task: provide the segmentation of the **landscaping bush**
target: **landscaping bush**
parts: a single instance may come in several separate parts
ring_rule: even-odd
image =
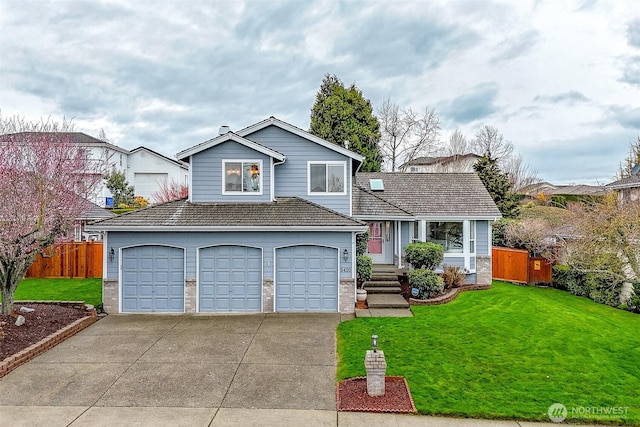
[[[633,284],[633,288],[634,292],[631,296],[627,302],[627,307],[628,310],[636,313],[640,313],[640,282],[637,282]]]
[[[620,304],[620,295],[623,284],[622,280],[613,274],[606,272],[588,272],[582,271],[563,265],[557,265],[552,268],[553,282],[553,287],[569,291],[573,295],[586,297],[596,302],[616,307]]]
[[[372,258],[366,255],[358,255],[356,261],[357,276],[359,280],[363,283],[371,279],[373,270],[373,263]]]
[[[507,242],[506,231],[507,226],[515,222],[513,219],[506,218],[502,218],[502,219],[495,221],[492,226],[492,245],[500,247],[509,247]]]
[[[429,270],[433,270],[442,263],[444,255],[444,249],[442,245],[430,242],[418,242],[416,243],[411,243],[405,247],[406,260],[411,264],[414,269],[419,269],[424,268]]]
[[[356,234],[356,254],[357,256],[364,255],[368,252],[368,243],[370,234],[368,229],[365,233],[360,234]]]
[[[568,284],[570,272],[569,271],[569,267],[565,265],[557,264],[552,267],[552,286],[557,289],[566,290],[568,289]]]
[[[417,288],[419,292],[417,297],[420,299],[426,299],[431,298],[441,293],[444,289],[444,282],[442,278],[433,271],[428,269],[414,269],[416,270],[411,270],[407,273],[410,286],[413,288]]]
[[[445,265],[443,268],[442,278],[446,289],[454,288],[462,286],[466,277],[466,273],[464,269],[460,267],[454,266]]]

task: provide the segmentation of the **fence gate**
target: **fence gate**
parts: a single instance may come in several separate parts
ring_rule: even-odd
[[[549,284],[552,282],[552,265],[547,259],[540,257],[529,257],[528,251],[525,250],[497,247],[492,248],[492,276],[494,280],[498,280],[533,285],[542,283]]]

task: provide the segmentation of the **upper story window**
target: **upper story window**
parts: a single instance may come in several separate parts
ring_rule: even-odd
[[[258,195],[262,194],[262,160],[223,160],[223,169],[224,173],[223,180],[223,194],[251,194]]]
[[[338,161],[340,162],[308,162],[308,190],[309,194],[346,194],[346,162]]]

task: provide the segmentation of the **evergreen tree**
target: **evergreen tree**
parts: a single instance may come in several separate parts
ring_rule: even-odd
[[[474,169],[483,183],[490,195],[505,218],[513,218],[517,217],[519,209],[513,188],[506,173],[502,172],[498,165],[496,160],[489,155],[485,155],[479,159],[474,165]]]
[[[365,172],[379,171],[381,166],[381,157],[378,145],[380,138],[379,122],[373,113],[370,101],[364,98],[361,91],[353,84],[347,89],[337,76],[326,74],[317,93],[315,103],[311,111],[310,133],[328,141],[360,154],[365,157],[361,170]]]
[[[113,195],[114,199],[114,206],[118,207],[121,205],[125,205],[129,206],[135,204],[135,200],[134,187],[128,184],[123,173],[114,170],[105,177],[106,181],[106,186]]]

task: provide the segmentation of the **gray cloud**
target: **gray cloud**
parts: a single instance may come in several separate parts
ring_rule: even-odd
[[[539,95],[535,96],[533,100],[534,102],[549,103],[553,104],[564,103],[572,104],[581,103],[585,103],[591,101],[585,95],[578,91],[573,90],[566,92],[555,95],[545,95],[547,96]]]
[[[615,105],[608,108],[608,119],[617,123],[626,128],[634,130],[638,133],[640,130],[640,108],[635,108],[628,106],[623,106]]]
[[[620,81],[627,83],[631,85],[640,86],[640,55],[627,58],[623,66],[622,75]]]
[[[500,43],[496,47],[497,53],[493,58],[494,61],[504,61],[511,60],[526,54],[533,49],[533,48],[538,42],[540,38],[539,32],[535,30],[529,30],[515,37],[507,39]]]
[[[627,36],[628,44],[636,48],[640,49],[640,19],[636,19],[629,22],[627,26]]]
[[[476,86],[469,92],[440,105],[439,110],[444,118],[446,118],[453,122],[454,126],[460,124],[464,124],[485,118],[499,110],[495,103],[500,89],[496,83],[492,82],[490,83],[483,83]]]

